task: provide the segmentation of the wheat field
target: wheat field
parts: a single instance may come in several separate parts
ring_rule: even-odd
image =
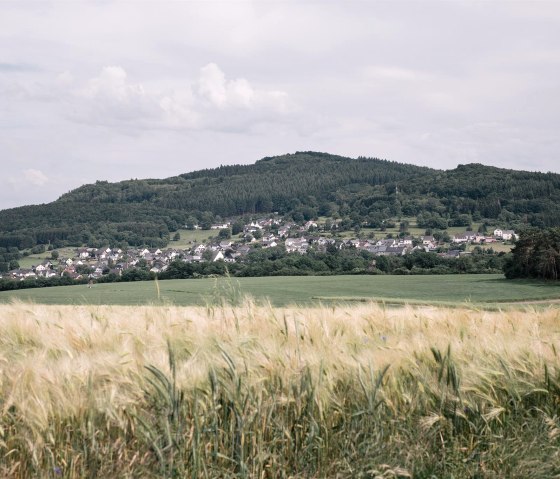
[[[560,375],[558,351],[560,347],[560,308],[500,312],[424,307],[384,308],[374,304],[304,308],[276,308],[246,300],[235,306],[225,304],[202,307],[128,306],[45,306],[18,302],[0,306],[0,476],[21,478],[150,477],[342,478],[523,477],[560,477]]]

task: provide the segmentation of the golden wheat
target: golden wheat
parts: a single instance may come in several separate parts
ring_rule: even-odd
[[[231,463],[230,476],[279,477],[334,474],[351,478],[357,472],[346,458],[327,459],[336,442],[343,456],[342,445],[356,447],[355,457],[371,454],[370,477],[410,477],[413,461],[429,462],[404,430],[396,430],[398,421],[415,428],[427,439],[433,434],[485,434],[519,412],[514,406],[532,398],[537,409],[541,396],[553,397],[558,377],[560,338],[560,309],[497,312],[423,307],[385,308],[372,304],[307,308],[273,308],[246,301],[239,306],[178,307],[50,306],[19,303],[0,306],[0,402],[3,417],[0,430],[0,473],[23,477],[27,474],[81,477],[94,473],[135,476],[134,471],[199,475],[221,476]],[[390,435],[392,447],[409,443],[411,450],[390,465],[375,461],[372,450],[359,451],[352,438],[340,439],[336,429],[344,426],[354,435],[363,428],[377,434],[375,421],[383,421],[384,435]],[[553,398],[543,420],[551,446],[558,441],[557,399]],[[315,461],[307,471],[288,452],[302,449]],[[94,454],[105,454],[115,465],[99,464],[92,460]],[[467,458],[477,448],[462,444]],[[463,474],[455,471],[456,477],[471,477],[472,467]],[[478,459],[477,470],[488,466]],[[72,444],[79,432],[81,444]],[[382,439],[369,439],[379,446]]]

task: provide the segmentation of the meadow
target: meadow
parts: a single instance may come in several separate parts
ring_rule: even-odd
[[[245,300],[234,306],[225,301],[200,307],[154,306],[53,306],[15,302],[0,306],[0,408],[0,476],[19,478],[154,477],[201,478],[500,478],[557,477],[560,472],[560,326],[560,309],[553,307],[538,310],[486,311],[463,308],[410,307],[388,308],[374,304],[341,305],[278,308]]]
[[[96,284],[92,289],[84,285],[0,292],[0,303],[6,303],[15,299],[46,304],[132,305],[155,304],[167,304],[181,306],[202,306],[222,296],[251,296],[258,301],[270,302],[273,306],[285,306],[291,304],[308,306],[319,303],[370,301],[394,303],[454,305],[459,304],[498,306],[511,302],[560,300],[560,287],[559,283],[528,280],[506,280],[502,275],[482,274],[478,275],[434,275],[400,276],[381,275],[276,277],[204,279],[170,280],[155,282],[143,282]]]

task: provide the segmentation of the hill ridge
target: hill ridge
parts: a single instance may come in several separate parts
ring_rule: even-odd
[[[526,225],[541,226],[560,226],[560,214],[556,206],[560,201],[560,174],[519,171],[476,164],[458,165],[455,169],[441,170],[375,158],[351,158],[325,153],[308,151],[262,158],[253,164],[235,164],[194,171],[163,179],[126,180],[112,183],[103,181],[84,185],[60,196],[55,202],[39,205],[30,205],[0,211],[0,247],[26,248],[36,244],[98,244],[110,240],[114,243],[134,245],[164,245],[169,239],[169,234],[191,221],[207,225],[219,218],[247,215],[261,215],[276,211],[297,221],[320,216],[338,218],[349,228],[368,226],[378,227],[388,220],[397,220],[402,217],[417,217],[422,227],[438,229],[485,219],[516,228]]]

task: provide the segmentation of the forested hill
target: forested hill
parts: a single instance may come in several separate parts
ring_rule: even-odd
[[[177,209],[191,211],[201,211],[208,210],[217,215],[225,216],[276,211],[287,212],[299,203],[313,205],[318,200],[327,200],[340,188],[346,188],[350,185],[385,185],[417,176],[430,174],[430,169],[376,159],[353,159],[317,153],[300,153],[261,160],[252,165],[235,165],[197,171],[164,180],[131,181],[111,184],[86,185],[61,197],[59,202],[136,203],[147,201],[163,209]]]
[[[0,247],[15,246],[21,249],[37,244],[54,243],[58,245],[87,243],[93,246],[105,244],[165,245],[170,233],[190,221],[206,225],[216,220],[232,216],[261,214],[276,211],[283,215],[290,215],[296,220],[309,219],[320,215],[341,218],[347,227],[368,225],[375,228],[388,219],[416,216],[421,224],[431,228],[445,229],[449,225],[458,225],[485,218],[507,224],[523,223],[535,226],[560,226],[560,174],[534,173],[494,168],[476,164],[462,165],[455,169],[444,171],[370,158],[353,159],[316,152],[299,152],[294,154],[265,158],[251,165],[234,165],[197,171],[166,179],[132,180],[115,183],[98,182],[75,189],[50,204],[29,206],[0,211]]]

